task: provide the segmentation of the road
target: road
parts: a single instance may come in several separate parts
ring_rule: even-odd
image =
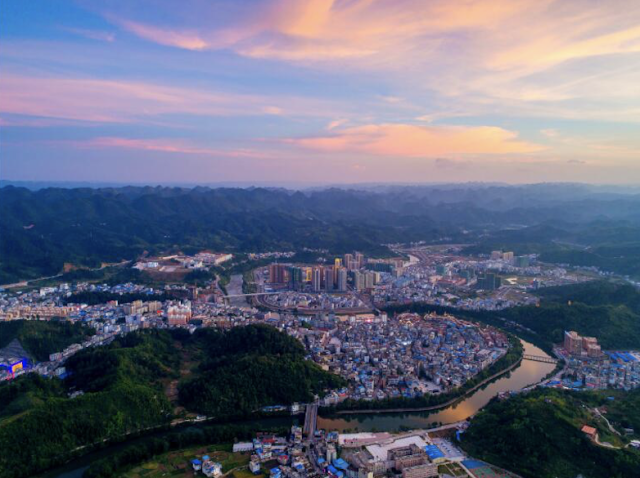
[[[22,281],[17,283],[1,285],[0,284],[0,288],[8,289],[20,287],[25,287],[32,283],[48,280],[56,279],[61,277],[65,274],[60,272],[60,274]],[[118,263],[108,263],[101,266],[97,268],[83,269],[84,270],[93,271],[97,271],[105,269],[111,267],[117,267],[125,265],[131,262],[130,260],[126,260]]]
[[[312,404],[308,404],[306,408],[304,430],[303,428],[303,433],[307,435],[307,437],[313,437],[316,430],[317,422],[318,410],[318,406],[317,402]]]

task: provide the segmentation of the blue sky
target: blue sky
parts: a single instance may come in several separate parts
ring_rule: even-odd
[[[399,181],[404,182],[465,181],[639,183],[640,175],[640,3],[624,1],[484,0],[419,0],[127,1],[69,1],[27,2],[12,0],[0,3],[0,178],[14,180],[153,182],[286,181],[323,182]]]

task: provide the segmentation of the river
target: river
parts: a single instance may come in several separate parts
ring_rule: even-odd
[[[390,413],[343,415],[329,418],[318,417],[318,429],[359,432],[384,431],[392,432],[407,429],[429,428],[437,423],[448,424],[467,419],[476,413],[500,392],[519,390],[540,381],[554,369],[556,365],[545,363],[523,360],[519,366],[514,370],[477,391],[467,398],[442,410],[429,412]],[[549,357],[547,353],[530,343],[522,341],[525,354]]]
[[[236,274],[231,276],[230,281],[226,288],[229,295],[243,295],[243,274]],[[243,297],[232,297],[229,299],[230,305],[237,307],[249,307],[250,305],[248,302],[246,297],[242,296]]]
[[[108,456],[129,446],[145,440],[151,437],[160,437],[170,432],[168,430],[154,432],[140,437],[133,438],[121,443],[115,443],[89,453],[71,461],[65,465],[50,470],[38,475],[38,478],[81,478],[85,470],[94,462],[100,459]],[[278,417],[258,419],[251,422],[243,421],[235,422],[239,424],[255,424],[257,432],[262,427],[283,427],[288,428],[294,423],[299,424],[300,418],[293,416],[287,417]],[[197,429],[208,425],[204,424],[184,424],[176,427],[172,430],[178,430]]]
[[[318,417],[318,429],[348,431],[397,431],[405,429],[429,428],[436,423],[449,424],[469,418],[482,408],[495,396],[501,392],[520,389],[540,381],[556,367],[552,364],[523,360],[517,368],[477,391],[467,398],[456,404],[435,412],[389,413],[344,415],[334,418]],[[135,439],[124,443],[112,445],[79,458],[63,467],[44,474],[41,478],[80,478],[91,462],[115,452],[139,439]],[[522,341],[525,354],[549,357],[545,352],[528,342]],[[289,419],[273,419],[256,421],[257,427],[267,423],[271,424],[290,423]]]

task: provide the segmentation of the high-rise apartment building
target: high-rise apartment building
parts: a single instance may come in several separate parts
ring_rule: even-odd
[[[324,271],[324,286],[326,291],[330,292],[334,290],[335,281],[334,276],[334,268],[325,268]]]
[[[376,273],[374,272],[367,272],[364,274],[365,280],[365,288],[368,289],[373,289],[377,282],[376,279]]]
[[[347,270],[344,268],[339,268],[337,274],[337,290],[341,292],[346,292],[347,290]]]
[[[354,289],[359,291],[365,289],[365,274],[362,273],[356,270],[357,271],[353,271],[352,278],[353,276],[353,283]]]
[[[582,350],[582,338],[577,332],[573,331],[565,331],[564,340],[564,347],[566,351],[572,355],[580,355]]]
[[[285,284],[287,280],[286,277],[287,266],[282,264],[274,263],[269,266],[269,282],[273,284]]]
[[[343,263],[347,270],[352,270],[354,265],[354,258],[352,254],[345,254],[343,259]]]
[[[296,290],[300,290],[303,285],[303,272],[302,268],[293,266],[289,270],[289,280],[290,288]]]
[[[312,289],[315,293],[321,291],[322,287],[322,270],[318,267],[314,267],[312,270],[311,277]]]

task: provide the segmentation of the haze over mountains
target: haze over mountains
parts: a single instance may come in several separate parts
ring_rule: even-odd
[[[96,266],[101,263],[132,259],[144,251],[153,252],[205,248],[241,253],[274,250],[328,249],[335,254],[357,249],[376,256],[391,253],[381,244],[416,241],[478,243],[479,249],[504,246],[517,249],[517,253],[535,252],[554,255],[553,260],[585,265],[604,265],[625,275],[640,272],[640,264],[634,259],[640,256],[640,195],[629,188],[604,187],[575,184],[538,184],[521,186],[471,184],[467,185],[378,186],[374,189],[362,185],[359,189],[331,188],[296,191],[279,188],[140,187],[128,186],[117,188],[47,188],[35,190],[11,186],[0,189],[0,228],[4,231],[0,240],[0,283],[62,272],[65,263],[78,267]]]

